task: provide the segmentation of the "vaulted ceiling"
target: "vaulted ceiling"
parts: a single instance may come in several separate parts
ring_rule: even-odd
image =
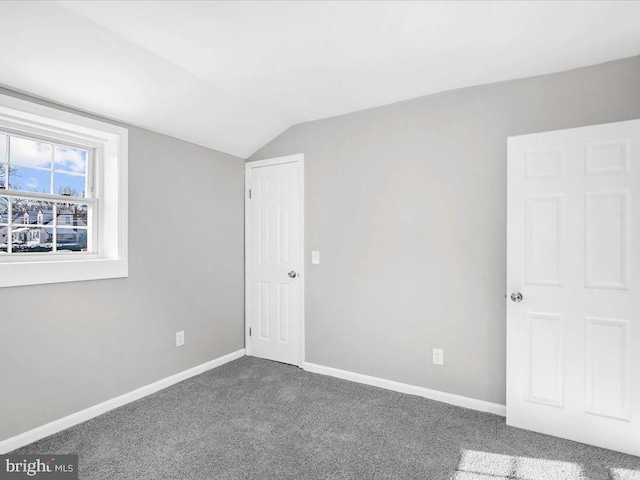
[[[293,124],[337,115],[446,90],[560,71],[640,54],[640,2],[467,2],[369,1],[348,2],[190,1],[122,2],[116,1],[40,2],[0,2],[0,84],[83,110],[160,132],[245,158]]]

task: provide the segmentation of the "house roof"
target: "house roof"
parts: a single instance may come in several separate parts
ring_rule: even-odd
[[[13,216],[13,224],[22,226],[26,223],[22,221],[22,219],[26,213],[28,216],[28,222],[25,222],[30,226],[53,226],[53,210],[30,210],[25,213],[17,214]],[[68,226],[70,228],[75,226],[86,227],[87,225],[81,218],[73,218],[73,224],[68,225],[58,222],[60,227]],[[68,210],[64,210],[59,213],[58,217],[74,216],[72,212]],[[4,216],[0,215],[0,223],[7,223],[7,215],[5,214]],[[42,224],[37,221],[39,213],[43,214]]]

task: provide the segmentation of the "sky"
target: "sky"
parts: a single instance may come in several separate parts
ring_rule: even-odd
[[[11,137],[8,143],[6,135],[0,133],[0,164],[9,162],[11,166],[9,183],[16,189],[31,192],[59,194],[62,188],[69,187],[81,194],[85,189],[85,184],[88,155],[87,151],[70,147],[64,147],[17,137]],[[53,173],[53,191],[51,191],[51,177]]]

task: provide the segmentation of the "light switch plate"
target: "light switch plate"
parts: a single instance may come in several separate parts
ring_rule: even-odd
[[[319,251],[312,251],[312,264],[320,264],[320,255]]]

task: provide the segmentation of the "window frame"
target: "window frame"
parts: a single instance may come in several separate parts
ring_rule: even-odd
[[[128,129],[83,116],[0,94],[0,131],[25,137],[88,150],[93,160],[87,162],[87,183],[92,182],[90,186],[92,193],[85,198],[68,197],[69,203],[93,204],[95,221],[88,221],[87,230],[91,224],[94,245],[93,252],[9,253],[0,255],[0,287],[128,277],[128,220],[127,215]],[[12,191],[10,197],[35,198],[40,194]],[[41,195],[48,201],[64,202],[51,199],[52,195]],[[7,197],[8,189],[2,189],[0,195]]]

